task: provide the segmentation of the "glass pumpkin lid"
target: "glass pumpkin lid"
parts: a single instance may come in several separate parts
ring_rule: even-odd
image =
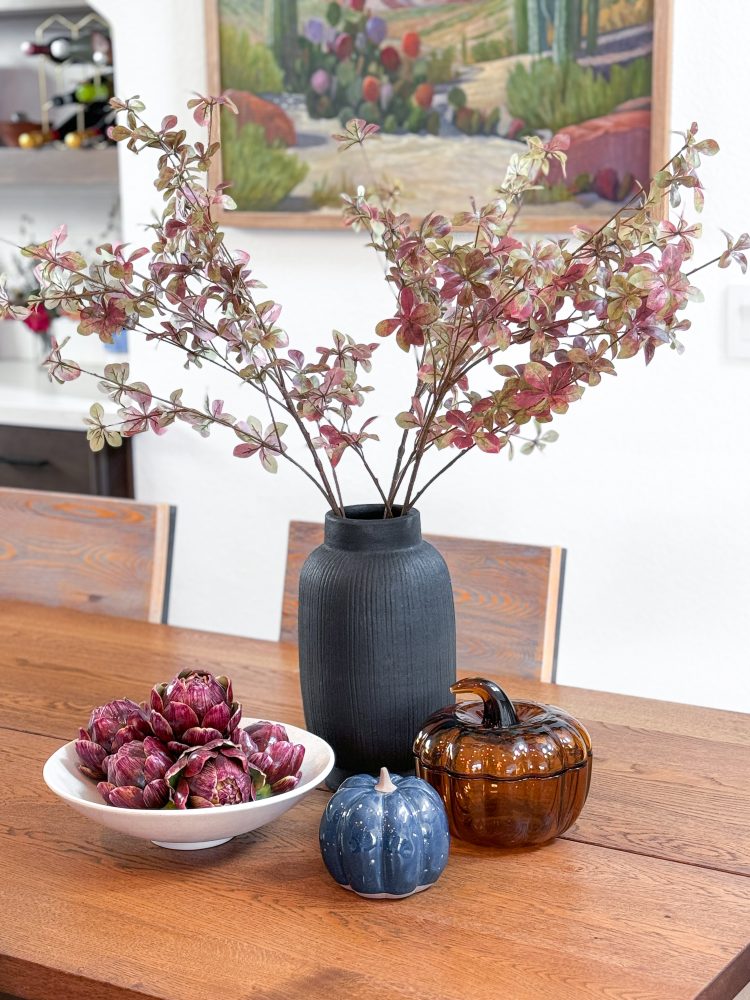
[[[554,706],[528,701],[511,701],[497,683],[481,678],[460,680],[450,688],[453,693],[478,695],[480,701],[460,702],[435,712],[425,723],[414,743],[414,753],[423,766],[464,778],[489,778],[498,781],[551,777],[585,764],[591,755],[591,739],[583,725],[563,710]]]

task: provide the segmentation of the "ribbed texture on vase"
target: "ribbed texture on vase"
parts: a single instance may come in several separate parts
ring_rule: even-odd
[[[367,515],[365,532],[335,523],[333,532],[326,520],[326,542],[312,553],[301,570],[299,596],[299,644],[302,693],[307,727],[331,743],[336,753],[337,767],[347,773],[376,772],[382,765],[399,772],[413,768],[412,742],[426,716],[451,701],[449,688],[455,679],[455,622],[451,582],[444,560],[432,546],[421,539],[418,514],[414,511],[405,517],[399,531],[392,526],[402,519],[381,520]],[[366,533],[374,540],[372,546],[362,545]],[[382,541],[387,535],[393,548]]]

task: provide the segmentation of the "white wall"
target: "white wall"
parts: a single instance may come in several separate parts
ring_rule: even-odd
[[[420,505],[426,531],[565,545],[569,552],[558,678],[564,683],[750,711],[750,582],[750,478],[746,410],[749,363],[727,359],[723,315],[727,285],[742,280],[738,272],[707,271],[700,276],[707,303],[693,308],[685,356],[662,350],[647,371],[640,358],[623,366],[620,376],[591,391],[557,426],[562,439],[543,455],[512,462],[473,454]],[[268,638],[278,635],[288,518],[319,519],[324,511],[316,493],[298,475],[265,476],[254,462],[231,459],[232,441],[217,436],[205,442],[181,427],[164,439],[137,439],[137,492],[142,499],[168,500],[179,506],[171,622]],[[678,0],[674,34],[673,127],[682,129],[697,118],[704,135],[718,138],[723,154],[706,164],[707,206],[703,220],[708,234],[700,254],[712,254],[721,245],[719,226],[739,231],[750,224],[744,176],[750,141],[737,110],[750,88],[745,39],[750,31],[750,7],[742,0],[724,0],[721,17],[707,18],[701,0]],[[366,339],[391,306],[376,261],[353,234],[232,231],[230,242],[251,250],[257,271],[284,306],[285,323],[298,344],[311,351],[335,327]],[[133,0],[125,7],[112,0],[99,0],[98,7],[114,23],[119,94],[141,93],[154,117],[181,108],[190,91],[205,89],[201,0]],[[152,165],[120,149],[126,237],[138,240],[137,222],[146,221],[154,198],[145,184]],[[395,370],[396,345],[386,341],[377,354],[382,384],[378,409],[387,414],[406,406],[406,384]],[[164,388],[184,384],[182,369],[170,368],[163,348],[156,366],[150,346],[134,350],[135,373]],[[344,474],[344,485],[353,500],[372,497],[353,467]],[[378,429],[391,448],[395,429],[383,418]],[[215,396],[225,391],[211,379]]]

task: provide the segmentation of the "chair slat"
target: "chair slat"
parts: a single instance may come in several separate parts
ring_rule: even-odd
[[[0,488],[0,597],[154,622],[166,621],[174,515],[174,509],[166,504],[147,504],[124,499]]]

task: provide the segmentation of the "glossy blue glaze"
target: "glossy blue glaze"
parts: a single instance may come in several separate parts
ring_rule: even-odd
[[[445,808],[438,794],[427,782],[415,777],[390,777],[396,790],[384,793],[375,788],[378,779],[368,775],[356,775],[346,780],[328,803],[320,823],[320,846],[324,862],[335,881],[363,895],[405,896],[433,884],[446,867],[449,851],[449,832]]]

